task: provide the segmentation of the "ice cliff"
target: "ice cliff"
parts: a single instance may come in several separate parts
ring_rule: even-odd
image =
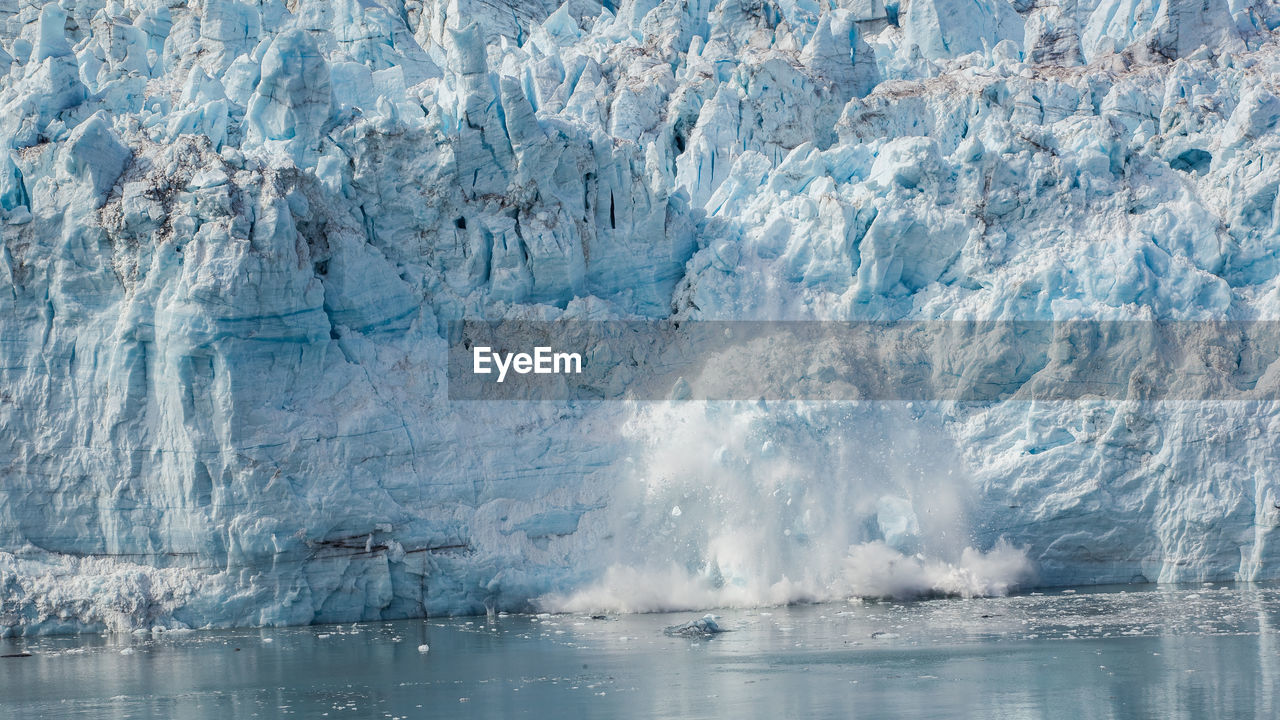
[[[445,382],[446,323],[463,318],[871,320],[1280,319],[1280,8],[1273,0],[576,0],[196,0],[0,0],[0,634],[350,620],[531,607],[653,609],[917,592],[997,593],[1020,581],[1046,584],[1279,578],[1280,411],[1271,403],[1145,403],[1139,383],[1123,401],[1012,402],[981,407],[860,403],[450,403]],[[1280,348],[1253,354],[1231,344],[1206,348],[1206,363],[1276,383]],[[1010,361],[990,371],[1030,383],[1038,369]]]

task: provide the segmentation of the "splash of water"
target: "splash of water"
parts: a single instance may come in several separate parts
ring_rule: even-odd
[[[865,597],[908,597],[935,594],[969,596],[1003,594],[1030,578],[1031,566],[1023,552],[1000,540],[985,550],[972,547],[967,519],[975,495],[960,452],[947,439],[938,408],[906,404],[810,403],[688,403],[638,405],[622,433],[635,449],[631,472],[600,519],[609,542],[595,554],[594,581],[573,591],[541,597],[538,603],[547,610],[635,612],[759,606]]]

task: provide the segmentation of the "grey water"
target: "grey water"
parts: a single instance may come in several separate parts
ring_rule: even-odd
[[[365,623],[291,628],[0,639],[0,657],[0,718],[487,718],[520,717],[593,718],[950,718],[1272,718],[1280,714],[1280,589],[1273,586],[1203,586],[1111,588],[1035,593],[999,598],[833,604],[716,612],[725,633],[698,638],[667,635],[664,629],[702,616],[702,612],[621,616],[523,615]]]

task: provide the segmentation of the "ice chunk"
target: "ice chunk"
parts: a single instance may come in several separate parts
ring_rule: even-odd
[[[1085,26],[1082,39],[1086,57],[1091,59],[1110,50],[1135,46],[1141,53],[1163,59],[1186,57],[1203,46],[1233,53],[1242,46],[1238,30],[1226,0],[1102,0],[1091,13]]]
[[[301,30],[290,30],[275,36],[262,60],[261,77],[253,96],[248,103],[245,119],[248,142],[261,144],[286,151],[299,166],[315,164],[321,128],[329,117],[332,105],[332,95],[328,64],[310,36]]]
[[[201,48],[210,54],[208,61],[219,72],[225,69],[236,57],[249,52],[258,42],[261,31],[261,17],[254,7],[238,0],[206,0],[200,19]]]
[[[700,618],[665,628],[664,633],[668,635],[696,638],[712,636],[727,631],[717,623],[717,616],[709,613]]]
[[[907,47],[916,46],[926,58],[951,58],[973,52],[990,52],[1002,41],[1009,40],[1021,47],[1024,37],[1024,22],[1007,0],[914,0],[909,3],[902,19],[903,41]]]
[[[73,56],[72,49],[66,35],[67,12],[57,3],[46,3],[40,9],[38,25],[38,39],[34,47],[33,57],[35,62],[40,63],[48,59]]]
[[[112,188],[131,160],[132,153],[121,141],[108,122],[106,113],[100,111],[80,125],[72,132],[60,154],[61,172],[80,183],[87,192],[87,199],[91,206],[96,208],[104,204],[107,194]]]
[[[20,207],[25,207],[30,203],[25,186],[23,182],[22,174],[9,154],[5,153],[0,159],[0,207],[7,211],[13,211]]]

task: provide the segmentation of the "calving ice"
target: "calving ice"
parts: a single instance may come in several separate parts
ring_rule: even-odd
[[[513,370],[518,374],[579,374],[583,371],[581,353],[557,352],[547,346],[539,346],[534,348],[532,353],[524,352],[512,352],[504,353],[487,346],[475,346],[473,350],[473,374],[492,374],[496,368],[498,383],[503,383],[509,370]]]

